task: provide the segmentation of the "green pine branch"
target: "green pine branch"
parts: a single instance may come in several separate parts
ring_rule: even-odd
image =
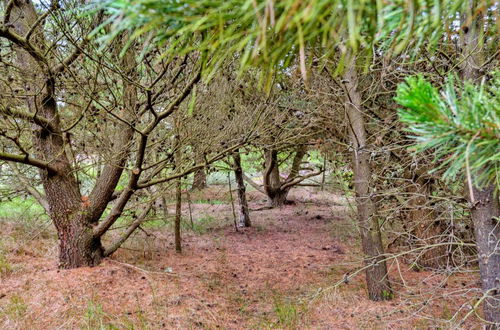
[[[500,158],[500,72],[495,72],[489,81],[484,81],[479,85],[475,85],[469,82],[458,83],[454,77],[450,76],[441,91],[434,87],[421,76],[408,77],[404,83],[398,86],[396,101],[404,107],[398,111],[400,120],[408,126],[408,130],[417,143],[414,147],[416,152],[430,150],[434,152],[437,169],[445,168],[444,179],[455,180],[468,172],[475,178],[474,182],[478,185],[484,185],[499,182]]]

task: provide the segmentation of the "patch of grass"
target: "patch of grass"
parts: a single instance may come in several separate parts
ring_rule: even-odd
[[[215,228],[217,223],[220,222],[219,219],[209,215],[207,215],[194,219],[192,224],[188,221],[181,221],[184,230],[190,230],[195,233],[199,235],[204,234]]]
[[[222,200],[206,199],[197,199],[199,200],[195,200],[191,203],[196,204],[202,204],[217,205],[221,205],[226,204],[226,202]]]
[[[27,304],[24,302],[23,298],[17,295],[13,295],[10,299],[9,303],[5,306],[1,312],[4,315],[10,319],[15,320],[21,320],[25,318],[28,308]]]
[[[228,286],[227,289],[227,295],[231,305],[237,307],[239,313],[244,317],[248,317],[250,302],[250,300],[248,296],[243,294],[240,294],[237,289]]]
[[[0,251],[0,278],[11,273],[12,271],[12,267],[5,255],[3,255]]]
[[[267,229],[263,226],[265,225],[259,224],[252,224],[253,228],[258,232],[263,232]]]
[[[440,316],[440,318],[444,319],[445,320],[451,320],[453,318],[453,314],[450,310],[449,306],[446,304],[445,304],[442,309]]]
[[[256,328],[263,329],[297,329],[301,328],[301,322],[306,314],[307,312],[307,305],[299,301],[291,299],[275,293],[273,294],[272,307],[272,313],[263,312],[259,318],[261,319],[257,321]]]
[[[207,273],[201,277],[203,281],[204,284],[209,291],[214,291],[219,290],[224,287],[224,283],[222,279],[221,278],[220,274],[214,273]]]
[[[303,312],[304,307],[289,300],[280,297],[274,299],[273,310],[277,318],[276,325],[281,328],[297,328],[301,315]]]
[[[421,319],[414,321],[413,325],[415,329],[427,329],[431,328],[430,325],[430,321],[427,319]]]
[[[89,329],[87,330],[96,329],[108,330],[115,329],[119,329],[109,322],[109,317],[106,312],[104,312],[102,305],[98,302],[93,299],[89,301],[88,306],[85,312],[84,319],[84,325],[83,329]]]
[[[158,218],[153,218],[145,221],[141,226],[145,228],[161,228],[165,226],[169,223],[171,219],[170,216],[166,221],[164,218],[160,218],[156,217]]]
[[[207,176],[207,184],[210,185],[227,185],[228,178],[227,176],[227,172],[223,171],[219,171],[211,173]],[[233,185],[234,183],[234,173],[230,173],[230,179],[232,183]]]

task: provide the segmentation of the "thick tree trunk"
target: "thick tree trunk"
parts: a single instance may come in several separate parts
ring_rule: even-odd
[[[352,163],[354,175],[354,185],[356,197],[358,220],[366,266],[366,278],[369,298],[376,301],[390,299],[392,295],[390,285],[388,279],[387,267],[383,255],[384,254],[381,235],[380,227],[376,213],[375,205],[371,199],[370,188],[371,170],[369,162],[370,154],[366,144],[366,133],[364,120],[362,110],[361,96],[357,89],[358,82],[355,64],[355,60],[351,59],[347,64],[347,70],[344,76],[346,83],[347,92],[346,107],[347,118],[352,148],[353,148],[352,159]]]
[[[438,246],[432,246],[443,242],[443,228],[439,221],[437,221],[437,216],[435,210],[430,204],[429,196],[431,196],[431,190],[432,182],[428,180],[422,175],[415,174],[414,178],[410,176],[411,184],[406,190],[410,195],[408,203],[408,211],[407,213],[408,219],[402,219],[408,222],[412,227],[411,234],[416,240],[416,248],[428,247],[420,253],[415,263],[419,268],[439,269],[446,266],[448,260],[447,255],[447,247],[442,245]]]
[[[60,245],[60,250],[59,259],[61,268],[75,268],[85,266],[95,266],[99,264],[104,257],[104,250],[101,244],[100,238],[96,238],[94,237],[92,228],[87,224],[78,220],[74,221],[70,221],[70,226],[58,229],[58,233]]]
[[[265,168],[263,177],[263,181],[264,189],[268,197],[270,207],[280,207],[286,204],[288,195],[289,189],[283,190],[279,172],[279,166],[277,157],[278,153],[276,150],[265,150],[264,156],[265,160]]]
[[[233,154],[235,169],[234,169],[237,186],[238,197],[239,205],[239,226],[244,227],[251,227],[251,222],[250,218],[248,205],[246,197],[246,190],[243,175],[243,170],[241,164],[241,159],[240,154],[238,149]]]
[[[478,253],[480,275],[484,294],[488,296],[483,302],[484,317],[487,321],[500,326],[500,209],[499,192],[495,192],[495,188],[493,185],[485,189],[472,188],[473,197],[469,197],[471,205],[471,214],[474,226],[475,236]],[[496,329],[493,325],[490,329]]]
[[[471,178],[472,182],[466,181],[466,195],[469,201],[471,216],[474,226],[475,237],[478,253],[479,266],[483,292],[486,297],[483,304],[484,318],[489,324],[488,329],[500,329],[500,202],[500,192],[496,184],[480,189],[475,186],[475,178]],[[462,77],[466,80],[470,80],[476,83],[480,81],[482,74],[479,69],[484,61],[483,47],[481,45],[481,37],[483,33],[484,23],[482,12],[475,12],[477,1],[471,0],[468,15],[464,18],[462,42],[462,55],[464,59],[462,66]]]
[[[27,95],[32,94],[32,91],[39,91],[39,95],[27,98],[27,105],[30,112],[36,113],[52,124],[48,127],[35,126],[33,132],[33,141],[37,156],[41,159],[51,164],[58,170],[54,173],[50,173],[46,170],[41,170],[40,174],[47,202],[49,214],[55,225],[59,237],[60,263],[60,268],[71,268],[97,265],[103,257],[103,250],[99,238],[94,238],[92,230],[92,219],[87,216],[85,208],[88,201],[82,199],[77,180],[73,174],[70,161],[67,157],[63,135],[60,128],[60,122],[55,95],[55,79],[47,70],[46,64],[41,64],[36,61],[29,52],[16,46],[17,62],[24,72],[27,82]],[[18,34],[25,35],[31,28],[31,24],[37,21],[38,16],[31,1],[14,1],[11,13],[11,23]],[[39,49],[45,49],[45,42],[43,31],[38,26],[33,34],[32,41]]]
[[[270,207],[281,207],[287,204],[291,203],[287,198],[289,190],[287,189],[285,190],[279,190],[272,193],[268,193],[269,203]]]
[[[265,160],[265,167],[263,177],[263,182],[264,190],[269,200],[269,205],[272,207],[280,207],[286,204],[290,204],[291,202],[287,200],[288,193],[293,186],[301,182],[305,178],[299,176],[300,168],[303,159],[306,154],[306,145],[300,145],[296,148],[290,172],[286,179],[282,181],[280,177],[278,158],[277,159],[278,153],[276,150],[265,150],[264,156]]]

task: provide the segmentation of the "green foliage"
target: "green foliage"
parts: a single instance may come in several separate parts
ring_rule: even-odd
[[[342,154],[335,153],[329,157],[329,163],[327,166],[327,171],[329,177],[328,182],[332,184],[334,189],[338,189],[348,196],[352,192],[353,176],[353,170],[348,166],[349,162],[345,160]]]
[[[46,220],[48,217],[45,213],[43,208],[34,198],[30,197],[25,198],[19,197],[15,197],[5,201],[5,200],[0,203],[0,218],[7,219],[22,219],[27,221],[31,221],[34,219]]]
[[[282,0],[276,1],[258,0],[186,0],[182,1],[168,0],[107,0],[99,8],[106,7],[110,17],[104,25],[110,24],[114,32],[104,38],[110,40],[124,30],[133,31],[133,37],[145,35],[165,47],[164,55],[168,57],[193,51],[206,52],[205,74],[209,77],[219,70],[226,59],[230,59],[233,54],[238,54],[242,69],[252,65],[260,65],[267,87],[271,86],[273,73],[290,65],[298,57],[301,71],[306,78],[306,71],[312,60],[306,58],[305,50],[311,48],[323,48],[320,58],[327,60],[337,55],[340,44],[356,53],[362,51],[371,54],[374,45],[388,49],[388,53],[399,53],[404,51],[416,53],[424,43],[428,49],[434,47],[439,41],[443,31],[464,9],[469,2],[464,0],[440,1],[429,2],[422,0],[361,1],[343,0]],[[487,7],[493,5],[493,0],[487,0],[483,5]],[[343,58],[337,64],[339,68],[343,67]]]
[[[227,171],[226,171],[221,170],[216,172],[212,172],[207,175],[207,184],[210,185],[227,185],[228,183],[228,176]],[[232,171],[230,174],[230,179],[232,184],[235,184],[235,179],[234,174]]]
[[[445,168],[444,178],[451,180],[465,174],[474,178],[475,184],[483,185],[498,182],[498,171],[500,167],[500,72],[495,72],[491,80],[476,86],[469,82],[456,84],[456,79],[450,76],[441,93],[421,76],[410,77],[403,83],[398,86],[396,101],[405,108],[398,110],[401,121],[408,125],[408,131],[413,134],[417,144],[414,149],[418,152],[431,149],[435,155],[435,161],[439,163],[438,169]]]

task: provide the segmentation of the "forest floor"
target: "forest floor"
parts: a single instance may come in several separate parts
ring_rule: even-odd
[[[343,283],[344,274],[354,272],[361,267],[360,246],[348,199],[329,193],[303,188],[292,191],[290,198],[296,202],[278,209],[265,209],[251,212],[253,227],[236,232],[233,225],[231,206],[218,189],[210,188],[201,195],[194,194],[191,208],[194,226],[190,226],[188,207],[184,205],[183,215],[186,220],[183,236],[183,254],[174,253],[171,228],[165,225],[146,226],[112,257],[97,267],[68,270],[57,270],[57,243],[51,226],[26,228],[11,220],[2,225],[0,253],[0,329],[116,329],[197,328],[248,329],[284,328],[299,329],[389,329],[480,328],[479,320],[469,308],[477,294],[478,273],[443,274],[425,271],[415,272],[401,259],[392,259],[389,265],[395,296],[392,301],[374,302],[367,299],[363,273],[353,277],[348,283]],[[251,192],[250,209],[258,209],[265,205],[262,194]]]

